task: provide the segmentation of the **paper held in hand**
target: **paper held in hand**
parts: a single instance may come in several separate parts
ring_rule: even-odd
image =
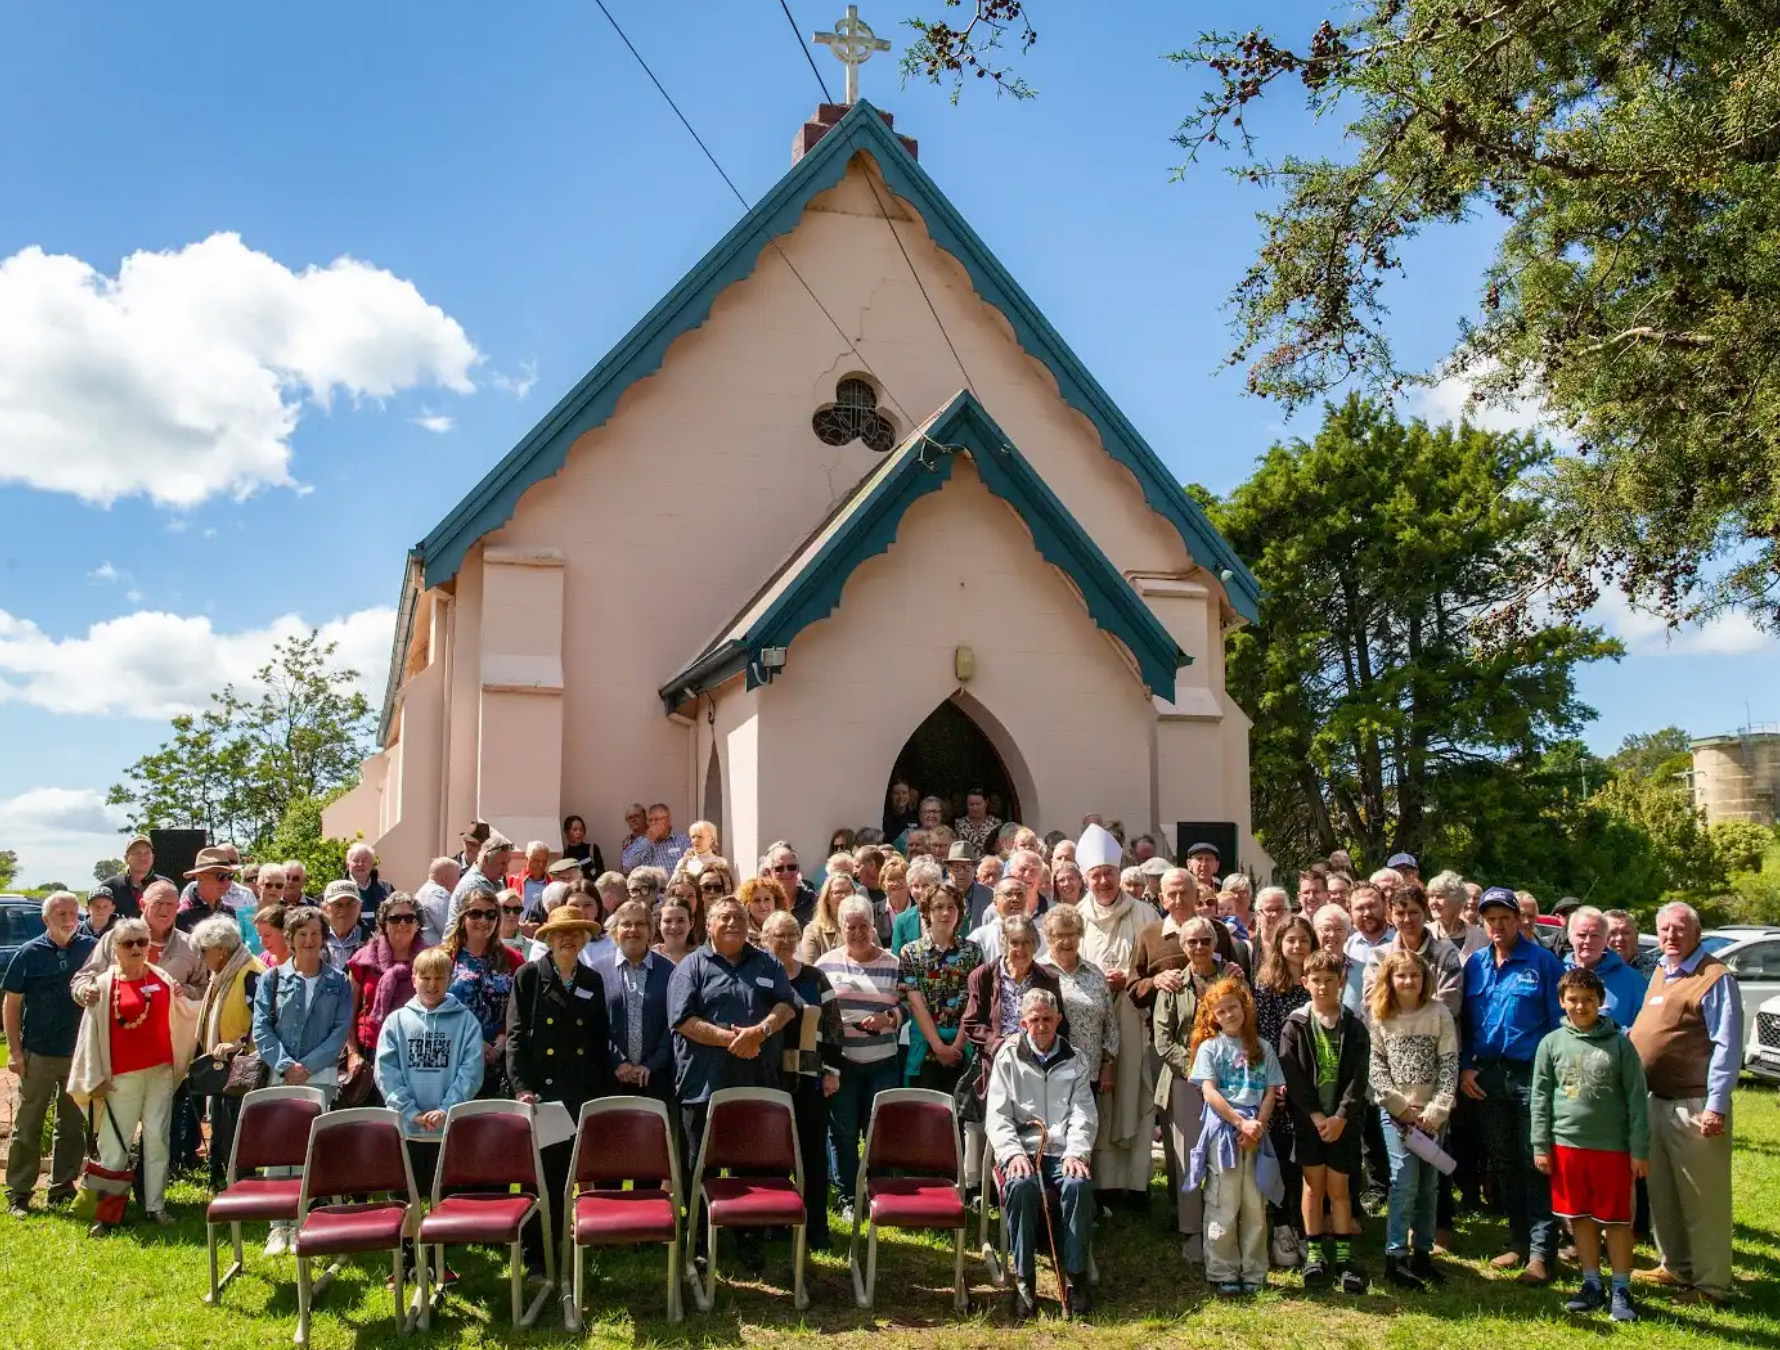
[[[534,1125],[536,1141],[540,1150],[573,1138],[576,1131],[576,1123],[562,1102],[537,1102],[534,1107]]]
[[[1434,1138],[1420,1129],[1411,1127],[1406,1133],[1405,1142],[1409,1151],[1444,1175],[1451,1175],[1456,1167],[1456,1160],[1444,1150]]]

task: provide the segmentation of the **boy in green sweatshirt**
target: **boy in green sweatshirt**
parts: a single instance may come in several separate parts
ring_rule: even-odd
[[[1557,986],[1565,1021],[1541,1041],[1534,1060],[1531,1109],[1532,1143],[1536,1168],[1551,1177],[1553,1215],[1569,1220],[1583,1277],[1580,1292],[1566,1303],[1566,1311],[1582,1314],[1608,1306],[1614,1322],[1631,1322],[1638,1317],[1630,1293],[1633,1181],[1648,1173],[1649,1135],[1646,1083],[1641,1058],[1611,1018],[1600,1013],[1606,990],[1595,973],[1579,968],[1566,972]],[[1602,1289],[1599,1269],[1603,1228],[1612,1271],[1611,1293]]]

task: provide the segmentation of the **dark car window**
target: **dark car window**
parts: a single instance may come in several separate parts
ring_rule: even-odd
[[[1740,949],[1725,958],[1725,964],[1733,975],[1743,978],[1771,978],[1780,977],[1780,942],[1764,942]]]
[[[0,947],[16,947],[44,933],[45,928],[39,907],[23,905],[0,905]]]

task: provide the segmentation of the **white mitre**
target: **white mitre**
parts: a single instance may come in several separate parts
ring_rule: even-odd
[[[1120,866],[1122,862],[1123,849],[1116,837],[1109,831],[1097,824],[1089,824],[1076,845],[1075,861],[1084,874],[1094,867],[1104,865]]]

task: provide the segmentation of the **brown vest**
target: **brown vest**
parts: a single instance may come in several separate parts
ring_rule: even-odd
[[[1644,1003],[1629,1034],[1644,1064],[1649,1091],[1659,1097],[1671,1100],[1706,1096],[1707,1072],[1713,1048],[1700,1007],[1704,994],[1729,972],[1714,955],[1706,954],[1691,974],[1667,980],[1661,962],[1653,972]]]

